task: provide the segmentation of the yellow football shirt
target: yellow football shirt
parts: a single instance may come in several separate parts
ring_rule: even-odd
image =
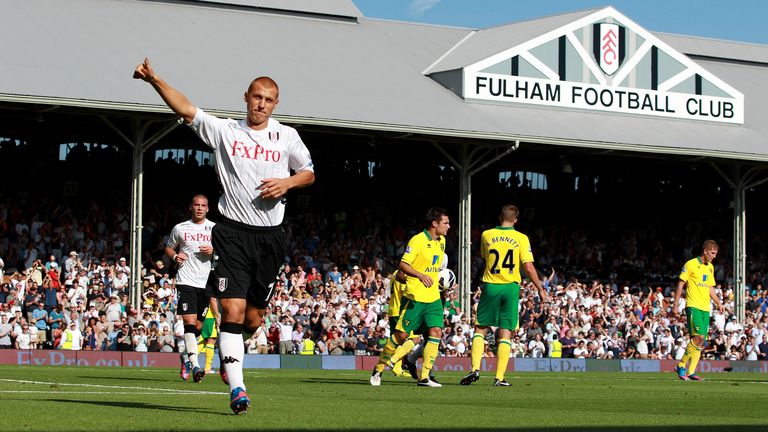
[[[710,289],[715,285],[714,268],[712,263],[703,264],[699,256],[686,262],[678,278],[686,283],[686,306],[695,308],[707,312],[711,311],[710,302]]]
[[[402,300],[401,302],[404,287],[402,283],[399,282],[393,277],[390,283],[391,290],[389,303],[388,304],[388,313],[390,317],[399,317]]]
[[[481,255],[486,263],[482,280],[487,283],[502,284],[521,283],[520,265],[525,263],[534,261],[529,239],[526,235],[516,231],[514,227],[497,227],[483,231],[481,238]]]
[[[428,232],[425,230],[410,239],[401,260],[410,265],[416,270],[421,273],[427,274],[434,281],[430,287],[425,287],[423,283],[417,278],[408,276],[403,294],[406,298],[423,303],[431,303],[440,299],[440,293],[438,285],[438,277],[445,251],[445,240],[442,236],[434,240]]]

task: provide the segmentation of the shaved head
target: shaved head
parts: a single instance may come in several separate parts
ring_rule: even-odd
[[[255,85],[260,84],[265,87],[277,89],[277,93],[279,96],[279,87],[275,81],[271,78],[266,76],[262,76],[254,79],[249,85],[248,92],[252,92],[251,91]]]

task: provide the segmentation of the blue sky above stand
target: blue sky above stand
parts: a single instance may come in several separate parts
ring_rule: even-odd
[[[575,11],[612,6],[647,30],[652,31],[730,40],[760,44],[768,44],[768,30],[765,23],[768,18],[768,1],[762,0],[614,0],[610,2],[586,0],[352,0],[366,17],[464,27],[480,29]]]

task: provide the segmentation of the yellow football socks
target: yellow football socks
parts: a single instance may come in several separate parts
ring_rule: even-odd
[[[485,343],[484,336],[477,331],[472,338],[471,351],[471,357],[472,371],[479,370],[480,368],[482,357],[485,347]]]
[[[702,347],[697,346],[691,342],[694,348],[694,350],[691,356],[689,365],[688,370],[688,375],[693,375],[695,372],[699,361],[701,357]]]
[[[429,373],[433,366],[434,361],[437,356],[440,340],[439,338],[429,337],[427,342],[424,348],[423,354],[423,358],[422,367],[420,378],[424,379],[429,377]]]
[[[689,341],[689,342],[686,348],[684,355],[681,360],[678,364],[678,367],[682,367],[684,368],[688,362],[692,357],[696,351],[696,348],[692,341]]]
[[[205,365],[205,371],[210,371],[211,369],[212,364],[214,355],[214,345],[212,344],[206,344],[205,347],[205,354],[206,358]]]
[[[497,368],[496,377],[499,381],[503,381],[508,364],[510,356],[511,344],[509,339],[501,339],[498,341],[497,354]]]
[[[409,338],[403,344],[399,346],[389,360],[390,364],[394,364],[398,362],[404,357],[411,352],[415,345],[414,340]]]
[[[374,370],[379,373],[382,373],[386,367],[387,364],[392,356],[398,348],[397,344],[391,335],[387,340],[384,347],[377,364],[375,365]]]

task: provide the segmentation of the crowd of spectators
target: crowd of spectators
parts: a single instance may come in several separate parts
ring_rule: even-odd
[[[133,308],[128,299],[131,273],[125,258],[128,254],[126,213],[92,204],[84,216],[76,216],[59,207],[48,207],[46,213],[24,210],[6,201],[0,207],[0,348],[109,350],[175,352],[183,347],[183,325],[176,317],[176,293],[172,268],[160,251],[172,224],[184,216],[169,211],[147,225],[147,252],[141,269],[142,289],[140,308]],[[670,312],[682,312],[683,304],[672,305],[677,268],[683,261],[650,232],[598,238],[586,231],[571,231],[570,236],[560,236],[555,227],[530,232],[539,269],[551,269],[543,275],[551,300],[543,304],[528,283],[523,284],[520,309],[520,329],[513,334],[512,355],[516,357],[547,357],[554,337],[561,341],[563,357],[680,359],[688,340],[684,324]],[[416,223],[395,218],[388,213],[364,210],[354,215],[339,211],[326,215],[306,213],[288,218],[289,249],[263,324],[245,343],[248,353],[306,353],[307,346],[320,355],[379,355],[389,334],[387,309],[391,272]],[[735,321],[734,289],[725,253],[716,262],[719,295],[726,306],[725,313],[714,312],[705,358],[739,360],[768,359],[768,340],[766,336],[768,293],[763,287],[765,273],[753,266],[748,284],[746,320],[742,323]],[[439,351],[447,356],[469,356],[473,327],[461,305],[457,287],[445,292],[445,329]],[[493,356],[496,348],[493,331],[485,335],[485,356]],[[481,288],[474,274],[471,306],[474,312]],[[455,238],[450,234],[448,252],[455,260]],[[625,276],[639,274],[642,268],[647,277],[631,281]],[[681,251],[689,257],[696,253],[694,241],[690,249]],[[481,269],[477,259],[472,268]]]

